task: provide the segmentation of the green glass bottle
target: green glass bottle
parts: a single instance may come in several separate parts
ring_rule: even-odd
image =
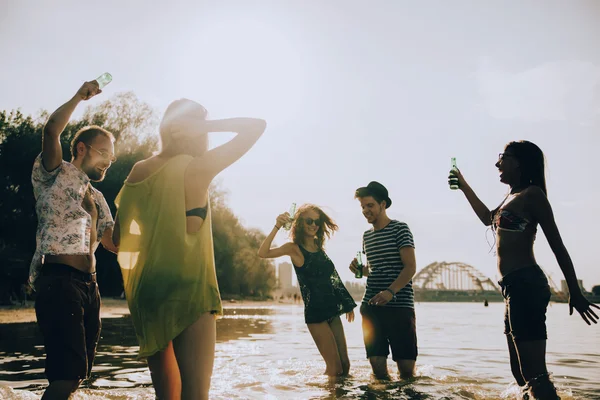
[[[96,78],[96,82],[98,83],[99,87],[99,89],[103,89],[106,85],[112,81],[112,75],[109,73],[107,72]]]
[[[362,252],[360,251],[358,251],[356,256],[358,268],[355,274],[355,278],[359,279],[363,277],[363,269]]]
[[[456,176],[455,171],[459,171],[458,170],[455,157],[451,157],[451,170],[450,172],[452,176],[449,178],[450,189],[455,190],[459,189],[459,182],[457,177]]]
[[[291,219],[294,220],[294,218],[296,210],[296,203],[292,203],[291,208],[290,206],[289,214]],[[292,222],[290,221],[284,225],[284,229],[288,231],[291,229]]]

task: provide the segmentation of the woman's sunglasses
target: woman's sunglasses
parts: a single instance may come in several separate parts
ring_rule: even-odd
[[[501,161],[505,159],[505,158],[514,157],[514,154],[500,153],[499,152],[498,161]]]
[[[312,225],[313,223],[318,226],[320,226],[321,222],[321,220],[320,219],[304,218],[304,222],[308,225]]]

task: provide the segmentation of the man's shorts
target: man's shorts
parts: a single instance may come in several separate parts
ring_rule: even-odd
[[[363,336],[367,355],[367,359],[374,356],[379,356],[388,357],[391,347],[392,357],[394,361],[405,360],[416,360],[418,354],[416,330],[416,320],[414,308],[374,306],[362,303],[360,310],[362,317]]]
[[[91,370],[101,329],[100,312],[101,301],[95,274],[88,274],[64,264],[44,264],[42,268],[41,275],[36,282],[36,297],[35,306],[37,321],[44,339],[46,354],[46,363],[45,370],[47,378],[51,382],[58,380],[81,380],[89,377]]]
[[[535,265],[516,270],[508,274],[499,282],[505,302],[504,334],[512,336],[514,341],[523,340],[547,340],[546,319],[546,312],[551,294],[547,278],[539,266]]]

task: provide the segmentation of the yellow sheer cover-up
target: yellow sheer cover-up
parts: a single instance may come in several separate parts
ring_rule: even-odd
[[[165,349],[170,341],[198,319],[200,315],[206,312],[222,314],[221,300],[216,277],[210,207],[208,207],[206,219],[197,233],[190,234],[186,232],[184,173],[193,158],[185,154],[173,158],[149,177],[138,183],[125,183],[115,201],[118,208],[118,217],[120,228],[120,243],[118,257],[124,282],[124,288],[140,348],[139,357],[147,357]]]

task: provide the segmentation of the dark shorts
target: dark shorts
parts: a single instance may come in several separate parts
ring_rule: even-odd
[[[505,302],[504,334],[512,336],[514,341],[521,340],[526,341],[547,339],[546,321],[546,312],[551,293],[547,278],[539,266],[535,265],[530,267],[521,268],[508,274],[499,282]]]
[[[87,274],[69,266],[61,264],[45,264],[42,268],[41,276],[36,281],[36,295],[35,308],[38,324],[44,339],[46,354],[45,373],[50,382],[57,380],[80,380],[89,377],[91,370],[101,329],[100,312],[101,301],[95,274]]]
[[[392,357],[393,361],[406,360],[416,360],[418,354],[416,328],[416,319],[414,309],[408,308],[373,306],[362,303],[360,309],[362,320],[363,335],[367,356],[367,358],[378,356],[388,357],[391,347]]]

